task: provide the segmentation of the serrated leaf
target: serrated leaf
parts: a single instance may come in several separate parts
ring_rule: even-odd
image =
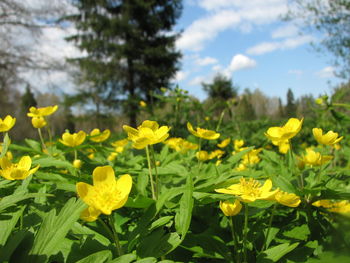
[[[257,259],[257,263],[261,263],[276,262],[280,259],[285,255],[295,249],[299,244],[299,242],[291,244],[287,243],[286,243],[279,245],[276,246],[266,250],[260,254],[259,255]]]
[[[2,213],[1,212],[0,229],[1,229],[0,234],[0,248],[4,246],[8,238],[17,222],[19,218],[22,214],[25,208],[25,206],[24,206],[14,212]]]
[[[60,242],[64,239],[66,235],[73,225],[78,219],[82,210],[88,206],[81,200],[76,200],[75,198],[71,198],[65,205],[57,216],[55,208],[46,214],[48,215],[44,219],[35,237],[33,246],[29,253],[31,257],[30,258],[32,262],[36,262],[39,258],[48,260],[51,255],[55,253]]]
[[[3,138],[3,143],[0,145],[2,146],[2,150],[0,154],[0,158],[4,157],[7,152],[9,146],[11,142],[10,143],[10,139],[7,132],[6,134],[5,132],[4,140]]]
[[[104,250],[97,252],[90,255],[78,261],[75,262],[78,263],[94,263],[99,262],[97,263],[102,263],[106,262],[106,261],[111,259],[112,255],[111,251],[109,250]],[[108,262],[110,262],[109,260]]]
[[[36,158],[38,159],[33,159],[33,165],[40,165],[41,168],[48,167],[66,168],[68,169],[73,167],[71,163],[67,161],[54,158],[55,157],[48,156],[44,156],[46,157]]]

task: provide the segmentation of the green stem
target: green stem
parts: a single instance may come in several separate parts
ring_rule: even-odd
[[[350,108],[350,104],[338,103],[332,103],[332,106],[337,106],[341,107]]]
[[[155,155],[153,145],[150,146],[151,155],[153,163],[153,164],[155,171],[155,192],[156,200],[158,199],[160,186],[159,183],[158,172],[157,168]]]
[[[274,215],[276,210],[277,204],[275,203],[273,207],[273,210],[272,210],[268,225],[268,229],[267,232],[263,246],[261,250],[261,252],[265,250],[266,247],[267,249],[267,244],[266,244],[271,228]]]
[[[216,132],[218,132],[220,128],[223,118],[225,114],[226,109],[224,109],[221,113],[218,124],[216,128]]]
[[[47,148],[44,141],[41,130],[42,129],[38,128],[38,132],[43,148],[43,149],[47,150]]]
[[[234,244],[233,255],[234,253],[233,258],[237,260],[235,261],[238,263],[240,263],[240,256],[238,252],[238,242],[237,237],[234,230],[234,225],[233,218],[234,217],[230,216],[230,220],[229,223],[231,231],[233,242]]]
[[[109,223],[111,227],[113,235],[113,238],[117,249],[118,255],[119,256],[123,255],[122,247],[121,247],[117,232],[115,228],[114,221],[112,214],[108,216],[109,220]]]
[[[74,153],[74,160],[77,160],[77,150],[75,148]]]
[[[155,191],[153,179],[151,163],[149,149],[147,144],[146,149],[146,151],[148,166],[150,180],[151,184],[152,198],[153,200],[157,200],[155,193]]]
[[[247,241],[248,225],[248,215],[249,211],[248,210],[248,206],[249,205],[245,204],[245,211],[244,224],[243,241],[243,248],[244,258],[244,262],[247,263]]]

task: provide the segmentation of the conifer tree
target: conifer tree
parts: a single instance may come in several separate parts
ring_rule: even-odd
[[[141,99],[151,103],[154,94],[160,92],[161,87],[170,87],[170,80],[175,74],[178,68],[178,60],[181,56],[179,52],[175,50],[175,41],[178,35],[169,33],[180,15],[182,8],[181,0],[152,0],[148,1],[140,0],[125,0],[119,1],[115,0],[107,1],[78,0],[73,2],[79,10],[78,14],[68,16],[62,19],[73,22],[78,30],[77,34],[67,39],[75,42],[80,49],[88,55],[71,60],[77,64],[81,71],[79,81],[90,87],[89,92],[85,87],[85,97],[98,98],[98,102],[102,102],[104,106],[117,108],[121,106],[129,118],[130,125],[136,126],[136,118],[138,110],[138,101]]]

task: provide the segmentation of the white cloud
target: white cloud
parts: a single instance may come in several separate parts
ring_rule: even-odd
[[[203,49],[207,42],[216,38],[219,33],[229,29],[238,29],[245,33],[247,33],[251,31],[254,25],[269,24],[279,19],[280,15],[287,13],[287,0],[267,0],[263,1],[259,0],[215,0],[205,0],[203,1],[198,1],[198,5],[208,11],[206,16],[194,21],[191,25],[187,27],[177,42],[177,48],[184,50],[199,51]]]
[[[292,49],[305,44],[312,42],[314,39],[313,37],[309,35],[304,35],[306,36],[299,36],[291,38],[288,38],[282,41],[268,42],[264,42],[247,49],[247,54],[254,55],[260,55],[271,52],[277,50],[281,50]]]
[[[206,56],[208,57],[200,58],[199,57],[195,60],[195,64],[199,66],[205,66],[218,63],[218,60],[212,57]]]
[[[212,15],[199,19],[195,21],[187,28],[179,39],[176,44],[179,49],[185,49],[194,51],[198,51],[204,48],[204,42],[214,39],[218,33],[238,24],[240,21],[240,16],[235,12],[230,10],[224,10]]]
[[[288,25],[282,26],[273,31],[271,35],[273,39],[274,38],[282,38],[293,37],[297,35],[298,35],[299,30],[296,26],[291,24],[286,24]]]
[[[257,64],[256,61],[248,57],[241,54],[236,54],[232,59],[230,64],[227,69],[231,73],[239,70],[251,68],[256,67]]]
[[[174,79],[175,82],[179,82],[187,78],[188,74],[187,72],[181,71],[177,71]]]
[[[331,78],[335,76],[335,68],[330,66],[328,66],[317,72],[316,71],[316,75],[320,77],[321,78]]]
[[[196,86],[200,85],[204,82],[207,82],[208,81],[208,77],[202,76],[198,76],[194,78],[188,83],[191,86]]]
[[[293,70],[289,70],[288,73],[289,74],[295,75],[299,77],[299,76],[303,75],[304,72],[302,70],[294,69]]]

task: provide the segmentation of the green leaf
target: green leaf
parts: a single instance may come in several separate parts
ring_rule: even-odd
[[[0,235],[0,248],[4,246],[8,238],[17,222],[19,218],[22,214],[25,208],[25,206],[24,206],[14,212],[2,213],[1,212],[0,219],[0,230],[1,228]]]
[[[28,233],[27,231],[21,230],[17,232],[12,232],[12,233],[9,237],[5,245],[6,246],[1,247],[0,250],[0,262],[5,262],[9,261],[13,253],[23,240],[26,236]]]
[[[181,237],[182,241],[184,239],[189,228],[192,216],[192,211],[194,202],[193,197],[193,184],[191,175],[189,174],[187,178],[186,188],[185,186],[184,192],[180,200],[180,207],[178,212],[175,217],[175,227],[177,232]]]
[[[170,222],[173,217],[174,216],[164,216],[166,217],[162,217],[153,222],[152,223],[149,229],[149,231],[151,231]]]
[[[49,194],[32,193],[28,193],[30,194],[15,194],[8,196],[6,196],[0,200],[0,212],[5,209],[16,204],[21,201],[26,199],[39,197],[48,196],[53,196]]]
[[[259,255],[257,259],[257,263],[263,263],[276,262],[280,259],[285,255],[295,249],[299,244],[299,242],[291,244],[288,243],[285,243],[266,250],[260,254]]]
[[[33,159],[33,165],[40,165],[41,168],[48,167],[67,168],[67,169],[72,168],[73,168],[73,166],[70,162],[63,160],[57,159],[50,156],[45,156],[37,159]]]
[[[135,254],[127,254],[123,255],[107,263],[130,263],[135,260],[137,259],[135,258],[137,258]]]
[[[4,139],[2,144],[1,147],[2,145],[2,150],[0,154],[0,158],[4,157],[7,152],[9,146],[11,142],[10,141],[10,137],[9,139],[8,133],[5,133]]]
[[[104,250],[97,252],[90,255],[78,261],[75,262],[78,263],[94,263],[99,262],[97,263],[102,263],[106,262],[106,260],[110,260],[112,256],[112,254],[110,250]],[[109,262],[111,261],[107,261]]]
[[[153,257],[148,257],[143,259],[142,259],[135,262],[136,263],[157,263],[157,259]]]
[[[307,225],[305,224],[301,226],[297,226],[293,228],[293,229],[289,231],[286,231],[282,234],[286,237],[287,237],[300,240],[306,240],[308,236],[310,233],[310,231]]]
[[[44,219],[35,237],[33,246],[29,253],[30,255],[31,262],[37,262],[39,258],[48,260],[50,256],[57,252],[57,248],[73,225],[78,219],[82,210],[86,208],[86,204],[80,199],[76,201],[76,198],[71,198],[65,205],[57,216],[55,209],[51,210]]]
[[[26,144],[35,151],[38,152],[42,152],[41,143],[40,143],[37,141],[30,139],[25,139]]]

